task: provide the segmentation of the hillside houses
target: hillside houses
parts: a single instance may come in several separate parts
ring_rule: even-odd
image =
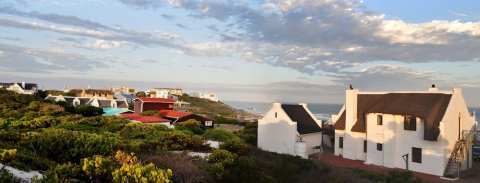
[[[335,155],[348,159],[363,161],[367,164],[372,164],[385,167],[405,169],[407,162],[410,170],[440,176],[452,178],[457,178],[460,170],[465,170],[471,168],[471,139],[475,121],[475,116],[469,113],[460,88],[455,88],[451,91],[440,91],[433,85],[428,91],[410,92],[363,92],[356,89],[347,90],[345,105],[338,114],[333,116],[335,132]]]
[[[38,91],[38,85],[35,83],[27,83],[23,81],[19,83],[0,83],[0,88],[4,88],[7,90],[13,91],[17,93],[22,94],[35,95]]]

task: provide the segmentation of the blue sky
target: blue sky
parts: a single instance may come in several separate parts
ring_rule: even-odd
[[[23,80],[37,82],[46,88],[62,89],[64,85],[77,86],[108,87],[112,85],[129,85],[141,90],[157,87],[181,87],[188,91],[212,91],[218,93],[222,100],[275,102],[344,103],[344,91],[350,83],[357,88],[370,91],[425,90],[433,83],[445,90],[450,90],[454,87],[462,87],[468,104],[472,106],[480,106],[480,80],[479,64],[480,52],[480,1],[429,0],[419,1],[370,0],[356,1],[334,0],[291,0],[287,1],[267,0],[238,1],[166,0],[89,0],[79,1],[14,0],[0,2],[0,76],[4,82]]]

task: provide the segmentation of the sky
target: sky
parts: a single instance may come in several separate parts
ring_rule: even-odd
[[[155,87],[180,87],[189,92],[216,92],[221,100],[234,101],[332,103],[344,103],[346,90],[350,84],[361,91],[406,91],[427,90],[433,83],[442,90],[451,90],[455,87],[462,87],[468,106],[480,106],[480,62],[480,0],[455,0],[351,0],[252,0],[248,1],[234,0],[96,0],[71,1],[41,0],[8,0],[0,2],[0,77],[2,82],[36,82],[44,89],[62,89],[67,86],[102,88],[119,85],[133,86],[138,90],[146,90]]]

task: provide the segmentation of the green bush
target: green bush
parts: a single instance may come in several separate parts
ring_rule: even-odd
[[[141,113],[140,114],[140,115],[145,116],[149,116],[162,117],[162,115],[159,111],[155,110],[147,110],[149,111],[145,111]]]
[[[245,144],[242,140],[238,138],[234,138],[227,141],[220,145],[220,149],[221,148],[238,155],[244,155],[248,153],[249,149],[249,145]]]
[[[276,181],[273,178],[266,176],[260,172],[255,161],[251,158],[243,156],[239,156],[241,157],[236,158],[230,166],[228,166],[221,179],[221,182],[235,183],[252,182],[258,182],[267,183],[271,182],[272,183]]]
[[[200,135],[204,133],[205,131],[205,127],[199,121],[192,119],[185,121],[176,123],[175,126],[176,129],[181,131],[186,130],[190,131],[194,134]]]
[[[235,157],[233,154],[226,150],[218,149],[216,150],[214,150],[208,157],[208,161],[211,163],[220,163],[223,165],[227,165],[232,163]]]
[[[204,140],[200,137],[202,136],[190,136],[186,134],[179,131],[170,131],[168,132],[164,132],[160,133],[158,138],[150,140],[149,142],[150,149],[153,149],[157,147],[161,147],[162,149],[171,150],[206,150],[210,148],[204,144]]]
[[[78,114],[79,114],[85,117],[101,116],[104,112],[103,113],[103,109],[96,107],[92,106],[80,105],[75,108],[75,113]]]
[[[171,129],[164,125],[155,125],[136,123],[129,123],[125,125],[123,129],[119,131],[119,133],[123,138],[130,139],[150,139],[154,137],[159,133],[165,131],[170,131]]]
[[[215,140],[219,141],[224,142],[231,139],[238,138],[236,135],[230,132],[220,129],[208,129],[203,135],[206,139]]]
[[[63,129],[46,129],[38,133],[30,133],[24,142],[22,142],[25,146],[30,148],[30,150],[35,152],[39,155],[58,162],[78,162],[81,158],[90,157],[97,154],[102,155],[108,155],[114,152],[121,144],[121,140],[116,135],[107,132],[102,134],[88,133],[85,132],[71,131]]]
[[[73,164],[69,162],[70,163],[60,164],[47,170],[41,180],[41,182],[49,183],[58,182],[78,182],[85,181],[85,182],[89,180],[82,170],[81,166],[79,165]]]

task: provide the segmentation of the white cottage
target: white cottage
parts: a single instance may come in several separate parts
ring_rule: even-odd
[[[367,164],[371,164],[393,168],[406,168],[408,162],[409,170],[452,178],[458,178],[458,167],[465,170],[471,167],[471,141],[476,120],[469,112],[460,88],[456,88],[452,91],[440,91],[433,85],[428,91],[420,92],[361,92],[356,89],[346,90],[346,102],[339,114],[332,117],[335,122],[335,155],[354,160],[362,160]],[[408,154],[407,163],[405,160]]]
[[[306,158],[311,154],[315,153],[315,150],[322,144],[321,121],[316,119],[316,118],[310,111],[305,103],[295,104],[288,104],[274,103],[272,107],[263,117],[264,118],[258,120],[258,147],[264,150],[280,153],[300,156]]]

